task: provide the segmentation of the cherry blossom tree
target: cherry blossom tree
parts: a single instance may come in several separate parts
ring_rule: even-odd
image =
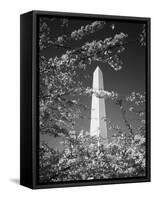
[[[76,80],[77,75],[76,70],[77,69],[84,71],[85,68],[90,66],[91,63],[96,61],[106,63],[112,68],[117,71],[122,68],[122,61],[119,56],[125,49],[124,42],[127,37],[127,34],[121,33],[103,40],[87,42],[79,47],[72,49],[68,47],[68,42],[74,40],[80,40],[90,34],[92,34],[104,27],[106,23],[103,21],[95,21],[92,23],[85,26],[81,26],[78,30],[73,31],[70,35],[63,35],[53,40],[50,39],[49,34],[49,28],[47,23],[40,21],[40,48],[43,52],[43,49],[49,47],[50,45],[54,45],[59,48],[63,48],[70,49],[65,51],[65,53],[58,57],[47,59],[43,56],[40,56],[40,128],[42,133],[49,133],[53,135],[57,136],[61,134],[68,134],[68,130],[72,129],[76,119],[80,117],[81,113],[81,109],[86,109],[86,107],[79,104],[74,97],[76,95],[80,95],[88,93],[88,88],[83,87],[83,85],[81,81]]]

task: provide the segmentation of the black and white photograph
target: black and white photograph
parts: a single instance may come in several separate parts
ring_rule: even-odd
[[[141,20],[132,20],[108,18],[64,16],[40,15],[38,19],[39,32],[38,36],[39,66],[39,184],[49,184],[53,183],[104,180],[115,180],[147,177],[147,115],[146,111],[147,89],[147,23]]]
[[[0,148],[0,156],[1,160],[0,169],[0,199],[11,200],[45,199],[68,200],[93,200],[97,199],[118,200],[151,200],[153,196],[154,181],[152,181],[152,175],[154,171],[154,160],[151,155],[154,150],[153,119],[153,101],[154,71],[152,67],[154,46],[153,42],[154,22],[153,1],[128,0],[130,1],[116,0],[104,1],[100,0],[90,1],[76,0],[36,1],[28,0],[24,1],[18,0],[11,1],[7,0],[1,3],[1,29],[0,33],[1,43],[0,53],[1,57],[0,86],[1,95],[0,102],[1,141]]]

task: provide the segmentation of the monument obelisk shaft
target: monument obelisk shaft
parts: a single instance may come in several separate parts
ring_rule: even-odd
[[[104,98],[100,98],[93,94],[92,96],[91,113],[91,117],[90,132],[91,136],[95,136],[94,135],[102,137],[104,140],[106,144],[107,141],[107,125],[105,119],[106,117],[105,102]],[[102,72],[98,66],[97,67],[93,74],[93,89],[97,91],[104,90],[103,76]]]

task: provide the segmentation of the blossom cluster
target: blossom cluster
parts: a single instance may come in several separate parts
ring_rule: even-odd
[[[132,92],[131,95],[126,97],[126,101],[133,102],[137,105],[137,106],[142,105],[145,103],[145,95],[143,95],[138,92]]]
[[[88,24],[85,26],[81,26],[81,28],[72,32],[71,35],[71,39],[78,40],[78,39],[82,39],[83,36],[93,33],[96,31],[97,31],[103,28],[105,24],[105,22],[103,21],[94,21],[93,23],[89,24]]]
[[[63,35],[58,37],[53,43],[61,45],[66,44],[66,42],[68,42],[72,40],[77,40],[81,39],[85,36],[93,33],[102,29],[103,27],[104,29],[105,22],[103,21],[95,21],[90,24],[85,25],[87,26],[81,26],[78,30],[74,30],[70,35],[71,36]],[[51,43],[51,41],[48,42]]]
[[[145,138],[139,134],[136,134],[130,145],[126,145],[126,141],[130,138],[121,136],[121,140],[119,143],[114,141],[109,143],[105,148],[101,142],[101,138],[92,137],[88,132],[81,131],[78,133],[75,131],[70,131],[70,134],[64,139],[63,144],[64,150],[60,152],[49,147],[45,144],[41,146],[39,154],[40,156],[40,182],[51,182],[74,180],[83,180],[109,178],[118,177],[125,178],[123,177],[145,176]],[[100,146],[97,145],[99,140]]]
[[[117,93],[113,91],[111,92],[100,89],[94,89],[87,87],[85,91],[85,94],[92,95],[94,95],[99,98],[104,98],[117,99],[118,97],[118,93]]]
[[[143,117],[145,115],[145,111],[143,110],[138,110],[133,107],[131,107],[130,106],[129,111],[135,113],[141,117]]]
[[[120,70],[122,67],[122,62],[119,57],[118,54],[125,50],[124,49],[124,41],[127,36],[126,34],[122,33],[115,35],[115,37],[113,38],[108,38],[103,41],[102,40],[89,42],[85,43],[84,45],[79,48],[73,50],[65,51],[67,52],[60,57],[61,58],[55,57],[53,60],[52,57],[49,61],[49,65],[50,63],[52,67],[54,64],[55,66],[60,67],[65,65],[65,67],[70,67],[74,69],[77,66],[84,69],[86,68],[87,64],[91,64],[92,61],[106,62],[107,63],[116,71]]]
[[[107,63],[116,71],[120,70],[122,67],[122,62],[119,57],[118,54],[124,51],[125,50],[124,45],[124,41],[127,36],[127,34],[121,33],[116,35],[115,34],[114,38],[108,38],[103,41],[102,40],[96,41],[88,42],[79,49],[77,51],[75,50],[71,53],[74,53],[72,54],[79,53],[78,59],[82,59],[81,63],[82,62],[83,64],[83,60],[87,59],[87,64],[91,64],[92,61],[106,62]]]
[[[49,40],[50,29],[49,28],[47,24],[48,23],[42,22],[44,23],[40,23],[39,38],[39,44],[40,50],[44,49],[46,46]]]

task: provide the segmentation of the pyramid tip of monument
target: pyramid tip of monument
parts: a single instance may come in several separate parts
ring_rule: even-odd
[[[95,70],[95,71],[99,70],[97,71],[101,71],[100,67],[98,65]]]

